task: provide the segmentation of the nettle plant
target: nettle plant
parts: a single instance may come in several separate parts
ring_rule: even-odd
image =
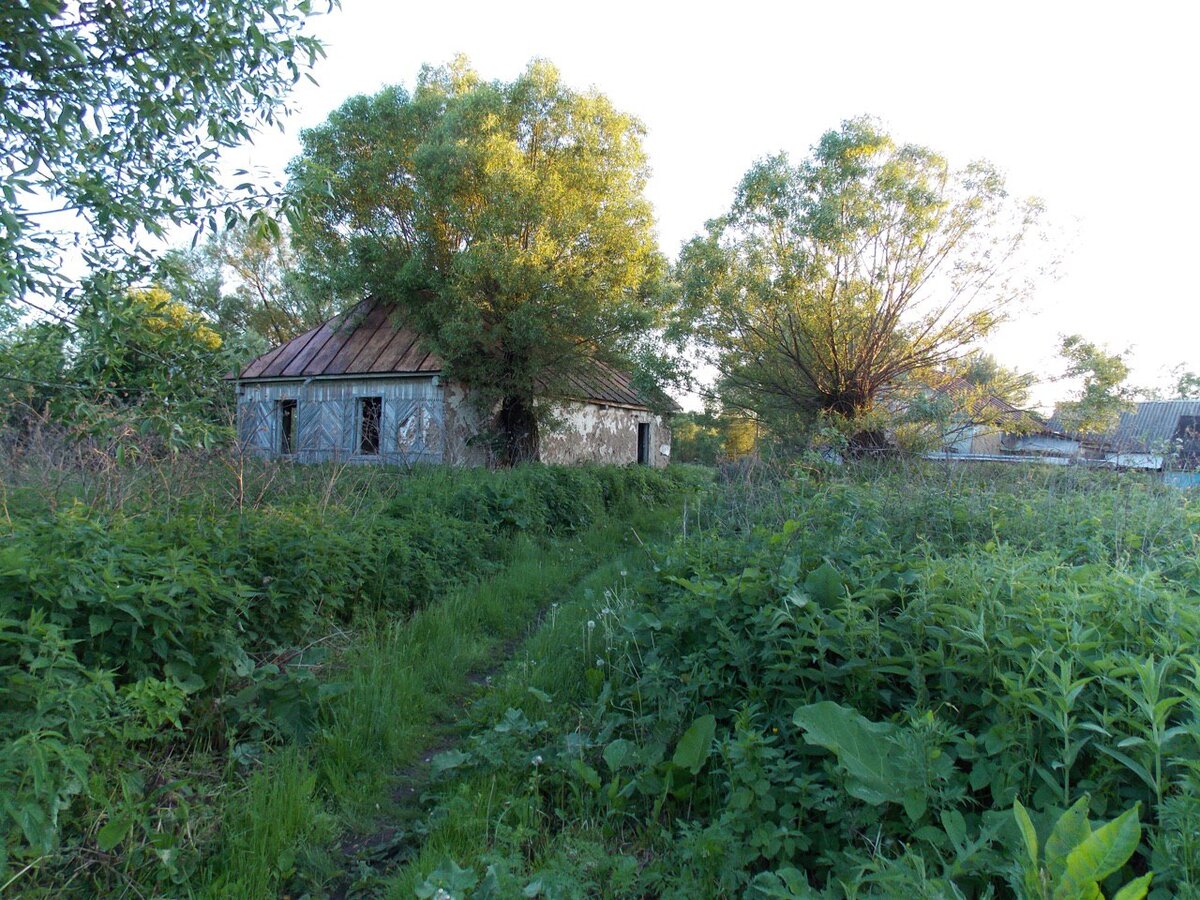
[[[538,714],[536,729],[500,754],[495,735],[482,736],[475,764],[490,772],[542,754],[537,786],[541,837],[596,822],[622,852],[647,854],[634,879],[641,891],[700,890],[773,897],[918,896],[1139,897],[1172,897],[1199,889],[1200,855],[1188,832],[1200,818],[1194,772],[1200,753],[1200,670],[1192,652],[1200,635],[1195,520],[1187,499],[1147,483],[1082,475],[879,470],[857,476],[806,472],[759,487],[744,479],[710,504],[714,518],[657,561],[658,570],[604,626],[604,665],[592,665],[596,634],[582,657],[584,691],[556,718],[563,696]],[[693,742],[707,748],[701,761],[680,750]]]

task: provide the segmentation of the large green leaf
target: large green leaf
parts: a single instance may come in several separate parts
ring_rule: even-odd
[[[836,568],[827,562],[808,574],[804,584],[805,589],[812,598],[823,607],[832,606],[841,600],[844,590],[844,583]]]
[[[680,739],[673,757],[673,762],[676,766],[688,770],[694,775],[698,773],[711,752],[715,731],[715,716],[707,715],[695,720]]]
[[[1088,797],[1084,796],[1074,804],[1058,819],[1046,843],[1045,852],[1046,865],[1050,872],[1052,881],[1056,883],[1062,876],[1067,858],[1072,851],[1086,840],[1092,833],[1088,818]]]
[[[1124,886],[1113,896],[1112,900],[1143,900],[1146,896],[1149,887],[1153,878],[1153,873],[1148,873],[1128,883]]]
[[[1141,835],[1140,824],[1138,820],[1140,803],[1093,832],[1068,854],[1062,876],[1055,889],[1054,896],[1057,900],[1073,900],[1078,897],[1088,897],[1097,884],[1122,867],[1136,851]]]
[[[871,722],[852,709],[828,701],[797,708],[793,718],[794,723],[804,731],[806,743],[824,747],[837,755],[839,764],[847,771],[847,790],[853,796],[876,805],[886,802],[903,803],[914,785],[912,777],[897,763],[898,748],[893,739],[898,729],[892,724]]]
[[[1034,827],[1026,810],[1019,800],[1014,800],[1013,811],[1031,864],[1035,869],[1038,864],[1038,838]]]

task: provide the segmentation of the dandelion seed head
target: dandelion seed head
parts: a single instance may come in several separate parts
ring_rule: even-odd
[[[587,624],[587,628],[590,630],[594,629],[597,623],[593,620],[588,620]]]
[[[537,767],[541,765],[544,761],[542,755],[535,755],[531,761],[532,766]]]

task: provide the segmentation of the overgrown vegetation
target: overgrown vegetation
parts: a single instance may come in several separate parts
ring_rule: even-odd
[[[615,579],[611,590],[562,613],[539,644],[555,661],[511,672],[506,686],[479,709],[469,750],[441,760],[447,771],[427,853],[394,884],[392,896],[456,896],[1049,897],[1143,896],[1153,877],[1153,897],[1200,896],[1200,859],[1195,845],[1200,694],[1197,514],[1193,501],[1145,481],[1061,470],[871,467],[833,475],[818,466],[764,479],[743,469],[708,507],[691,509],[687,537],[662,554],[644,578]]]
[[[440,470],[412,473],[342,468],[301,469],[214,457],[109,472],[104,479],[75,478],[51,490],[42,482],[11,485],[6,492],[0,549],[0,782],[1,884],[19,881],[24,888],[74,884],[97,890],[135,883],[172,894],[211,876],[201,868],[219,829],[228,835],[267,825],[280,848],[261,868],[271,876],[234,893],[256,897],[292,867],[284,857],[298,841],[337,831],[324,813],[287,820],[272,813],[272,792],[305,793],[314,812],[332,793],[330,773],[308,768],[314,746],[338,741],[339,723],[348,715],[360,733],[366,721],[340,703],[352,694],[358,670],[340,654],[380,642],[398,655],[374,655],[375,665],[400,666],[413,657],[413,636],[406,631],[415,611],[443,603],[465,585],[497,572],[529,541],[564,540],[615,516],[660,506],[680,491],[688,476],[639,468],[522,469],[504,473]],[[360,759],[387,760],[384,748],[410,710],[394,707],[377,710],[391,719],[355,750]],[[517,626],[544,599],[534,591],[509,612]],[[248,776],[247,793],[260,808],[248,809],[228,793]],[[442,623],[441,639],[471,620],[469,609]],[[438,639],[420,652],[452,659],[449,641]],[[556,578],[576,571],[541,561]],[[242,847],[255,860],[271,848]],[[339,769],[351,781],[366,768]],[[269,777],[252,774],[269,759]],[[413,686],[436,696],[430,683]]]

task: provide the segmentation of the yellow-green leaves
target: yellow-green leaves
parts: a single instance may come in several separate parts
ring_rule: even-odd
[[[294,189],[306,199],[307,218],[297,230],[310,269],[320,272],[334,291],[359,297],[366,290],[399,302],[412,325],[442,360],[447,375],[472,386],[480,408],[489,411],[504,402],[509,413],[496,420],[507,450],[537,451],[512,445],[518,432],[529,431],[535,446],[539,413],[533,408],[532,395],[575,396],[580,389],[570,380],[598,357],[624,363],[658,316],[650,298],[665,267],[656,246],[652,209],[644,194],[649,171],[642,145],[643,126],[597,92],[572,90],[548,62],[536,61],[511,82],[484,82],[468,76],[464,60],[453,71],[425,69],[412,96],[398,88],[349,101],[324,125],[305,133],[305,151],[291,166]]]
[[[1085,796],[1072,805],[1056,822],[1046,843],[1044,858],[1040,858],[1036,830],[1027,812],[1018,799],[1014,804],[1013,811],[1027,856],[1021,865],[1021,883],[1026,900],[1102,900],[1101,883],[1122,868],[1136,852],[1140,840],[1139,803],[1093,832],[1087,816],[1089,798]],[[1147,874],[1128,883],[1114,895],[1114,900],[1139,900],[1146,895],[1153,875]]]
[[[861,117],[827,133],[809,158],[794,164],[782,153],[758,161],[743,178],[731,209],[685,247],[677,270],[681,317],[689,321],[723,378],[722,397],[727,406],[753,410],[774,429],[784,433],[824,412],[855,421],[871,413],[886,390],[895,391],[910,376],[945,365],[997,324],[1028,285],[1015,251],[1036,216],[1036,208],[1013,209],[1000,176],[980,164],[956,173],[941,156],[916,145],[897,145],[874,121]],[[850,434],[879,429],[851,424]]]

